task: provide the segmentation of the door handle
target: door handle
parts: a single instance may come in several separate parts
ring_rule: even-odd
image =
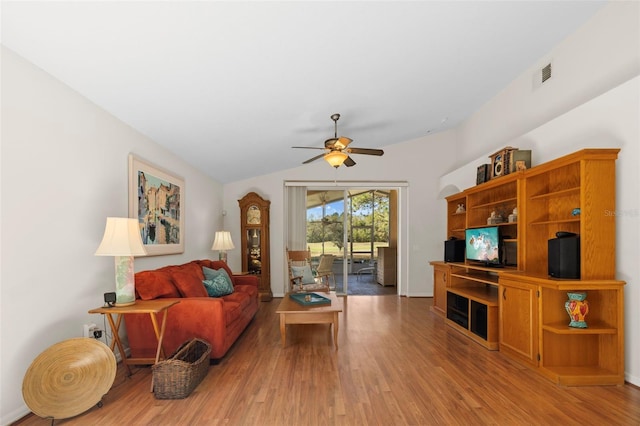
[[[503,288],[503,291],[502,296],[503,300],[506,300],[506,288]]]

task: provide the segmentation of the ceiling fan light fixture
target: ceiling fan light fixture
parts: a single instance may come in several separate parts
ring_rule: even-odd
[[[352,141],[352,139],[344,137],[340,137],[335,141],[334,146],[339,149],[343,149],[347,147]]]
[[[340,151],[332,151],[324,155],[324,159],[332,166],[336,168],[337,168],[344,163],[344,162],[348,157],[349,156],[345,153]]]

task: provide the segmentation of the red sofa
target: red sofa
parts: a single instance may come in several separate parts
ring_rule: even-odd
[[[197,260],[181,265],[172,265],[149,271],[142,271],[135,274],[136,290],[136,298],[144,300],[163,298],[172,298],[181,302],[169,308],[163,344],[165,355],[169,356],[183,343],[195,337],[203,339],[211,344],[211,359],[222,358],[251,321],[259,308],[258,287],[258,278],[250,275],[235,277],[223,261]],[[157,340],[148,314],[127,314],[124,318],[132,358],[156,356]],[[202,270],[203,266],[214,269],[224,268],[232,279],[234,290],[232,294],[219,297],[209,297],[202,282],[205,278]],[[159,323],[163,314],[159,314]]]

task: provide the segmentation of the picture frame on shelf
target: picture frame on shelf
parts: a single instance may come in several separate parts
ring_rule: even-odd
[[[159,255],[178,254],[184,252],[185,221],[184,207],[185,183],[184,179],[148,162],[133,154],[129,154],[129,217],[138,219],[143,243],[148,255]]]

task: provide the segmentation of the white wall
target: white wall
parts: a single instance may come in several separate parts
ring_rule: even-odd
[[[603,8],[588,22],[545,55],[475,113],[460,128],[460,152],[457,165],[461,165],[477,157],[495,152],[513,139],[638,75],[640,68],[640,2],[611,2]],[[553,77],[535,90],[533,83],[533,75],[551,61],[553,70]]]
[[[133,129],[124,124],[52,77],[3,47],[2,51],[1,216],[2,255],[0,295],[1,322],[0,337],[0,424],[6,424],[28,413],[21,394],[22,379],[32,360],[47,347],[65,339],[82,336],[82,324],[90,322],[102,323],[102,316],[88,315],[87,310],[103,305],[103,293],[114,290],[114,262],[112,258],[93,256],[102,237],[107,216],[128,216],[128,153],[132,152],[183,177],[185,181],[186,233],[184,254],[135,259],[136,270],[151,269],[162,265],[215,256],[210,250],[214,233],[222,224],[222,187]]]

